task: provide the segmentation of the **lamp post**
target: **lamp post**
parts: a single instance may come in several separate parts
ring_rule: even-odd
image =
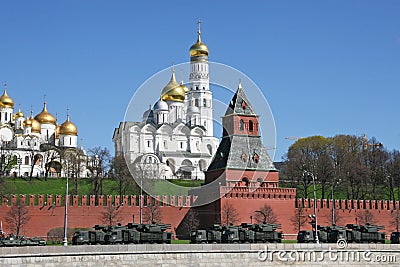
[[[65,205],[64,222],[64,233],[63,246],[68,246],[67,236],[68,214],[68,161],[67,163],[67,167],[66,184],[66,188]]]
[[[316,191],[315,182],[315,178],[313,174],[309,172],[306,172],[306,174],[312,177],[313,183],[314,199],[314,209],[315,225],[315,241],[318,245],[319,244],[319,240],[317,230],[318,227],[316,226],[318,225],[317,220],[317,211],[316,202],[317,204],[316,197]]]
[[[335,225],[335,209],[334,194],[334,176],[332,179],[332,191],[331,189],[332,193],[331,191],[332,207],[332,225]]]
[[[266,224],[266,214],[262,211],[258,210],[254,212],[261,213],[264,217],[263,224]]]

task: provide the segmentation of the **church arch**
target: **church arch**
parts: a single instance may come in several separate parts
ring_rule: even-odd
[[[242,132],[244,129],[244,121],[241,119],[239,123],[239,128]]]
[[[247,177],[243,177],[242,180],[242,182],[244,182],[246,187],[248,187],[250,183],[249,179]]]

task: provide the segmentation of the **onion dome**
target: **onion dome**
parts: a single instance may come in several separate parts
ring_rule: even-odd
[[[16,112],[14,116],[16,117],[14,118],[23,118],[24,116],[23,112],[19,109],[21,108],[19,108],[17,114]]]
[[[32,121],[28,118],[27,117],[25,121],[24,119],[23,126],[26,127],[32,127]]]
[[[169,108],[167,103],[164,101],[160,99],[160,100],[156,102],[153,108],[155,110],[161,110],[168,111]]]
[[[44,102],[44,106],[42,112],[35,116],[35,118],[39,123],[44,124],[56,124],[56,118],[47,111],[46,102]]]
[[[14,107],[14,103],[13,99],[8,96],[6,89],[6,85],[4,85],[4,90],[3,94],[0,98],[0,106],[3,107],[7,107],[12,108]]]
[[[32,130],[31,131],[35,133],[41,133],[41,126],[39,121],[34,118],[33,118],[32,114],[30,118]]]
[[[145,122],[153,120],[154,116],[153,111],[151,108],[151,106],[149,106],[149,109],[145,111],[142,117],[142,121]]]
[[[65,122],[60,125],[60,127],[59,134],[64,135],[77,135],[78,133],[78,131],[76,125],[70,121],[69,116],[68,114]]]
[[[200,24],[200,20],[198,23],[198,33],[197,31],[198,37],[197,42],[190,47],[190,57],[207,57],[209,53],[209,51],[207,45],[202,42],[201,39]]]
[[[178,84],[176,80],[174,71],[172,71],[172,73],[171,78],[169,82],[163,89],[161,95],[161,99],[164,101],[174,101],[183,102],[185,98],[185,92],[183,88]]]

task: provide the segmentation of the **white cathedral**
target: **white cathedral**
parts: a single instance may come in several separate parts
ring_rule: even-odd
[[[42,111],[34,117],[31,111],[30,117],[24,115],[20,108],[14,114],[14,100],[7,94],[6,85],[4,85],[4,90],[3,94],[0,98],[0,145],[1,159],[0,161],[1,175],[22,176],[29,176],[31,172],[33,176],[43,176],[46,169],[46,164],[51,162],[46,162],[46,153],[41,145],[45,144],[63,149],[70,148],[77,148],[77,142],[78,130],[75,124],[71,122],[68,114],[65,122],[58,126],[57,120],[52,114],[48,112],[46,103],[45,101]],[[49,167],[49,176],[57,176],[64,175],[60,157],[53,156],[50,169]]]
[[[171,79],[162,90],[158,101],[144,113],[141,122],[121,122],[119,128],[115,129],[113,137],[116,155],[123,154],[128,163],[151,163],[157,165],[159,171],[156,178],[165,179],[204,179],[204,172],[208,167],[219,144],[219,140],[213,135],[213,120],[212,93],[209,86],[208,46],[201,41],[200,24],[199,24],[197,42],[190,47],[190,73],[188,87],[183,82],[179,84],[176,80],[174,70],[172,71]]]

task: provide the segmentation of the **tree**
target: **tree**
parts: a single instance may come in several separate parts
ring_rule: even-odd
[[[116,206],[112,205],[110,206],[106,206],[102,212],[101,213],[101,220],[104,224],[112,226],[112,225],[116,225],[119,220],[121,219],[120,214],[119,206]]]
[[[14,156],[12,150],[8,149],[7,150],[7,145],[6,143],[2,143],[0,149],[0,177],[6,175],[8,175],[11,169],[18,164],[17,157],[16,155],[15,154]]]
[[[186,215],[182,223],[183,225],[183,229],[185,233],[188,236],[190,236],[191,232],[195,230],[199,227],[199,223],[200,223],[198,212],[192,208],[191,208]]]
[[[302,207],[298,207],[300,208],[297,208],[294,215],[290,218],[290,222],[291,224],[297,232],[299,232],[303,226],[307,223],[307,216],[304,211],[304,208]]]
[[[222,225],[226,225],[235,224],[239,219],[239,214],[235,207],[229,202],[231,201],[226,201],[222,208],[221,213],[221,223]]]
[[[29,221],[30,219],[28,206],[27,208],[26,205],[23,204],[18,206],[14,205],[12,206],[10,210],[7,214],[5,218],[5,220],[8,225],[8,226],[13,233],[15,233],[15,235],[19,236],[22,230]]]
[[[77,195],[78,193],[78,184],[79,176],[83,168],[85,163],[86,157],[84,153],[81,149],[71,148],[69,148],[63,152],[63,161],[65,165],[66,170],[66,174],[70,177],[73,178],[74,186],[73,194]]]
[[[92,194],[96,196],[96,201],[98,200],[97,196],[102,194],[102,183],[105,176],[108,168],[110,164],[111,157],[108,148],[95,147],[88,150],[89,160],[87,167],[91,174],[91,179],[93,186],[92,190]]]
[[[44,150],[44,157],[45,175],[46,182],[49,175],[49,173],[52,167],[54,167],[54,162],[55,160],[60,158],[60,155],[58,150],[54,149]]]
[[[373,224],[375,223],[375,219],[373,214],[368,210],[363,210],[365,211],[358,211],[356,214],[357,223],[361,225],[369,224]]]
[[[122,202],[122,197],[127,191],[132,192],[138,191],[138,187],[129,170],[124,156],[122,155],[123,154],[115,156],[112,160],[111,167],[111,172],[112,178],[118,182],[118,191]]]
[[[278,219],[276,215],[273,211],[270,205],[266,204],[257,211],[262,211],[260,212],[256,212],[254,217],[256,222],[259,223],[277,224],[278,223]]]
[[[143,223],[161,223],[162,221],[162,217],[161,210],[159,205],[156,205],[159,203],[153,203],[143,208]]]
[[[397,190],[397,200],[399,200],[400,198],[400,152],[397,150],[392,150],[388,155],[388,159],[385,163],[386,180],[385,182],[387,186],[386,187],[388,188],[389,200],[396,200],[395,191],[395,187]]]

